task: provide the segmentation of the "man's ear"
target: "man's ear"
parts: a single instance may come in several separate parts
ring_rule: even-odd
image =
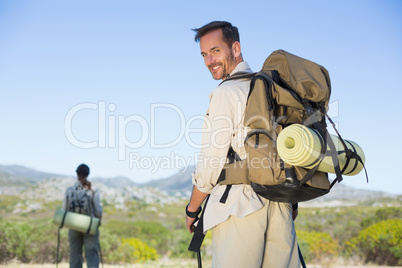
[[[241,54],[241,47],[239,42],[237,41],[236,41],[232,44],[232,48],[233,54],[236,58],[240,56]]]

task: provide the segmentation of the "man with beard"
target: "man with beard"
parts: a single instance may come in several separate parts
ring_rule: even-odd
[[[250,79],[243,79],[225,80],[233,75],[241,73],[253,73],[242,56],[238,29],[228,22],[222,21],[214,21],[194,30],[196,33],[195,40],[200,42],[201,54],[207,67],[215,80],[220,80],[226,81],[212,91],[208,110],[205,117],[198,163],[192,179],[194,185],[190,201],[186,208],[186,223],[189,233],[193,232],[195,220],[205,199],[209,197],[204,213],[203,224],[203,231],[212,230],[212,267],[223,268],[227,267],[234,268],[300,267],[297,244],[292,216],[292,205],[288,203],[280,203],[267,200],[257,195],[250,186],[245,184],[231,185],[228,192],[227,186],[218,184],[218,179],[224,165],[227,160],[228,152],[233,150],[241,160],[247,157],[244,145],[244,139],[248,131],[243,125],[243,116],[250,87]]]

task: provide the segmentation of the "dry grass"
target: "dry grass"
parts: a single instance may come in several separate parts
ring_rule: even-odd
[[[196,259],[190,259],[188,260],[160,260],[156,262],[152,262],[140,264],[120,265],[114,265],[104,264],[103,267],[104,268],[197,268],[197,263]],[[57,266],[54,264],[30,264],[14,263],[10,263],[6,265],[0,265],[0,268],[54,268]],[[60,263],[57,268],[69,268],[69,263]],[[203,266],[210,267],[210,263],[206,261],[203,261]],[[86,267],[86,264],[84,263],[83,267]],[[101,264],[99,268],[103,268]]]
[[[103,265],[103,268],[197,268],[196,260],[165,260],[161,261],[143,264],[119,265],[109,265],[107,264]],[[0,265],[0,268],[54,268],[57,266],[54,264],[28,264],[10,263],[6,265]],[[389,266],[347,266],[331,265],[327,266],[313,265],[306,264],[308,268],[390,268]],[[69,265],[66,263],[62,263],[58,265],[58,268],[69,268]],[[203,267],[211,267],[210,262],[203,262]],[[393,268],[402,268],[402,267],[397,267],[391,267]],[[85,263],[82,267],[86,267]],[[102,268],[102,265],[99,267]]]

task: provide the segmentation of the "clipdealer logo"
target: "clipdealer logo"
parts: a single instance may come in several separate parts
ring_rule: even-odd
[[[202,115],[196,115],[186,119],[185,115],[179,107],[168,103],[158,103],[150,104],[150,116],[149,120],[138,114],[126,115],[116,115],[117,106],[113,103],[107,104],[104,100],[97,103],[86,102],[78,104],[72,107],[66,114],[64,124],[64,128],[65,136],[69,143],[78,148],[84,149],[105,148],[117,148],[118,161],[127,161],[127,155],[130,169],[134,168],[139,169],[150,169],[154,173],[160,168],[164,169],[173,168],[187,168],[192,162],[196,163],[198,157],[203,165],[213,165],[210,163],[217,163],[221,166],[226,159],[217,159],[213,156],[200,155],[199,150],[204,148],[213,147],[218,149],[223,148],[227,148],[230,144],[230,139],[220,139],[220,134],[232,133],[234,128],[231,117],[221,115],[211,119]],[[157,142],[156,135],[156,122],[158,109],[165,112],[167,110],[175,115],[170,120],[179,120],[179,133],[172,139],[166,142]],[[97,124],[97,137],[91,141],[78,138],[74,133],[80,132],[78,129],[73,129],[74,120],[85,118],[84,112],[89,112],[96,116]],[[144,155],[131,151],[148,145],[152,149],[171,149],[180,143],[184,139],[187,145],[198,150],[193,156],[185,157],[176,153],[172,150],[165,156]],[[192,139],[192,134],[200,134],[203,132],[210,132],[210,140],[198,143]],[[329,115],[333,118],[339,116],[339,102],[335,101],[330,104]],[[127,134],[129,126],[135,126],[140,129],[136,134],[139,134],[139,138],[134,141]],[[241,103],[238,103],[237,111],[239,111],[238,117],[242,117],[242,112]],[[213,129],[211,123],[219,120],[219,128]],[[201,121],[203,126],[199,128],[194,127],[197,121]]]
[[[186,119],[185,115],[179,107],[169,103],[158,103],[150,104],[150,117],[148,121],[144,116],[138,114],[126,115],[119,115],[116,113],[117,105],[103,101],[97,103],[87,102],[78,104],[72,107],[66,114],[64,122],[64,130],[65,136],[68,142],[75,147],[83,149],[106,148],[117,148],[118,161],[128,161],[130,168],[145,169],[151,169],[154,173],[159,168],[177,168],[190,166],[191,162],[196,162],[198,151],[194,156],[188,157],[181,156],[173,151],[168,154],[163,156],[145,155],[132,151],[148,145],[151,149],[171,149],[184,140],[187,145],[198,150],[210,146],[220,147],[226,145],[210,143],[201,145],[199,140],[193,139],[195,135],[200,134],[204,131],[211,131],[211,123],[205,119],[205,115],[196,115]],[[172,115],[171,120],[175,122],[175,130],[179,130],[175,136],[164,142],[158,142],[157,135],[161,135],[164,133],[157,133],[157,120],[166,120],[166,118],[157,118],[157,112]],[[82,132],[75,123],[82,119],[96,121],[97,125],[96,136],[91,139],[79,137]],[[226,129],[220,129],[219,133],[232,129],[231,119],[222,115],[216,119],[224,122],[223,125],[229,125]],[[193,126],[202,121],[202,127],[198,128]],[[136,128],[135,133],[127,131],[130,129]],[[89,112],[92,116],[90,120],[86,116]]]

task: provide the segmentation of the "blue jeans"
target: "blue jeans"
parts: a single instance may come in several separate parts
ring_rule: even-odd
[[[94,235],[84,233],[69,229],[69,233],[70,255],[70,268],[82,268],[83,262],[83,255],[82,257],[83,245],[85,249],[85,257],[87,264],[88,268],[99,268],[99,231]]]

